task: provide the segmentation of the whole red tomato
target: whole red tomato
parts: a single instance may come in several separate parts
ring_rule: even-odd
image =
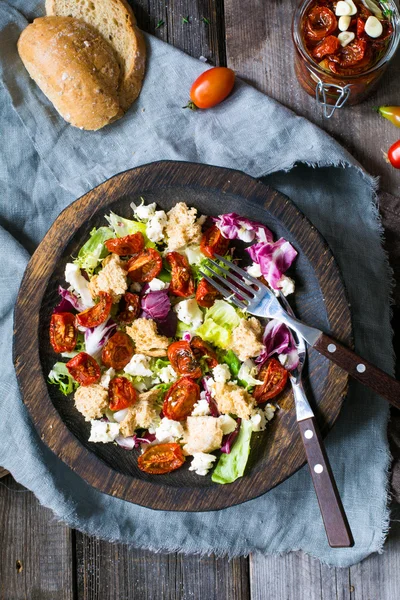
[[[397,169],[400,169],[400,140],[399,140],[393,144],[389,149],[388,154],[388,158],[393,167]]]
[[[225,67],[214,67],[202,73],[195,81],[192,85],[190,92],[190,98],[195,107],[203,109],[214,107],[225,99],[231,92],[234,86],[235,78],[235,74],[233,70]]]

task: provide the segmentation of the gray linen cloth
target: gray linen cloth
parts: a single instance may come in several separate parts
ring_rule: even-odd
[[[120,171],[160,159],[189,160],[239,169],[264,180],[290,197],[325,236],[341,268],[351,302],[356,351],[391,374],[393,370],[389,304],[390,274],[381,243],[381,230],[374,201],[374,183],[349,154],[316,127],[240,81],[231,97],[213,110],[193,113],[183,109],[191,83],[205,68],[202,63],[147,35],[149,61],[146,78],[140,98],[123,119],[99,132],[84,132],[67,125],[30,79],[18,57],[15,41],[29,20],[44,13],[43,3],[29,6],[21,0],[0,4],[1,130],[0,181],[1,198],[0,259],[1,302],[0,359],[2,366],[0,405],[0,464],[11,471],[15,479],[34,492],[42,504],[52,509],[58,519],[89,534],[158,551],[177,551],[234,556],[252,552],[269,553],[302,550],[329,564],[343,567],[356,563],[372,552],[381,551],[388,528],[387,487],[389,456],[386,435],[388,404],[353,381],[341,416],[325,442],[355,540],[354,549],[329,549],[307,466],[290,479],[258,499],[228,509],[206,513],[155,512],[103,494],[87,485],[44,446],[32,425],[19,394],[11,358],[13,307],[22,275],[30,255],[60,211],[80,195]]]

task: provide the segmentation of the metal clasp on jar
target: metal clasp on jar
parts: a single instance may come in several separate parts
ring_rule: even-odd
[[[320,80],[319,80],[316,87],[316,102],[323,107],[323,116],[327,119],[331,118],[337,109],[342,108],[350,96],[351,88],[351,84],[349,84],[344,87],[330,83],[324,83]],[[327,92],[329,95],[338,94],[335,104],[331,104],[327,102]]]

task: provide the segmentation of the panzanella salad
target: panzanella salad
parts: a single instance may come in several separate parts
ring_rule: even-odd
[[[292,337],[287,327],[275,320],[261,321],[236,308],[224,299],[199,273],[206,268],[207,258],[217,254],[235,262],[235,239],[245,243],[249,259],[248,273],[286,295],[294,291],[294,281],[284,274],[296,257],[296,250],[284,238],[274,241],[272,233],[265,226],[233,213],[213,218],[198,215],[197,210],[180,202],[167,213],[153,205],[142,202],[139,206],[132,204],[132,219],[123,218],[111,212],[106,218],[108,224],[93,230],[76,257],[65,266],[65,282],[59,287],[60,301],[53,311],[50,326],[50,339],[54,352],[61,354],[49,375],[49,381],[67,395],[73,394],[76,408],[91,425],[89,441],[99,443],[115,443],[130,451],[139,447],[138,467],[148,474],[163,474],[177,469],[190,459],[189,469],[204,477],[213,468],[212,481],[228,484],[243,475],[250,450],[252,432],[263,431],[277,408],[272,403],[286,386],[288,371],[297,365],[297,356]]]

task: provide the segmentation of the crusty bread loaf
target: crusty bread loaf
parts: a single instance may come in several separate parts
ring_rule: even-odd
[[[18,42],[18,52],[28,72],[65,120],[77,127],[89,130],[96,130],[122,116],[118,92],[120,69],[114,50],[95,29],[83,21],[69,17],[43,17],[34,20],[22,33]]]
[[[119,94],[121,107],[125,112],[137,97],[140,92],[145,71],[146,49],[143,37],[136,25],[136,19],[128,3],[124,0],[46,0],[46,15],[70,16],[81,19],[96,28],[113,47],[116,52],[121,71],[121,78]]]

